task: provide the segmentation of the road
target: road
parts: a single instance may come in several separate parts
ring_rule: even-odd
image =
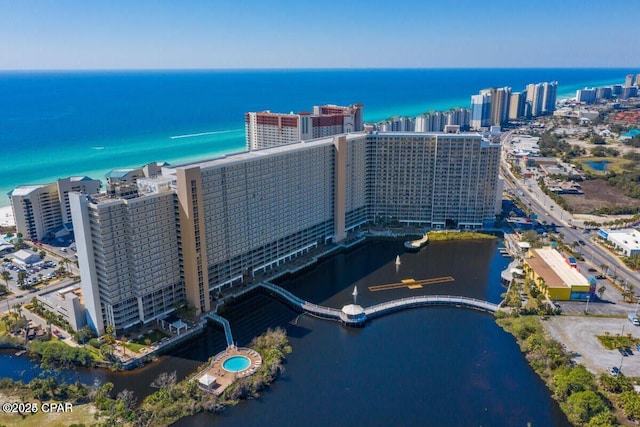
[[[640,274],[627,269],[618,258],[589,239],[589,235],[585,234],[572,223],[572,217],[570,213],[565,211],[545,194],[540,189],[535,178],[519,180],[513,174],[506,159],[506,154],[511,148],[510,140],[513,133],[507,132],[502,137],[503,156],[501,162],[501,168],[502,174],[511,192],[529,207],[531,211],[537,215],[541,221],[552,222],[561,226],[560,232],[565,243],[570,245],[583,239],[585,244],[577,246],[586,261],[594,268],[600,270],[602,266],[606,266],[608,277],[616,276],[625,283],[632,286],[632,291],[637,295],[640,288]]]

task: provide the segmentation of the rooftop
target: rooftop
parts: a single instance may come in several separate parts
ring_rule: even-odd
[[[199,167],[202,169],[207,169],[226,166],[254,159],[266,158],[288,152],[295,151],[299,151],[333,144],[335,137],[341,135],[333,135],[333,136],[281,145],[257,150],[239,152],[221,156],[211,159],[186,163],[163,168],[163,175],[172,175],[177,168]],[[480,133],[470,133],[452,134],[441,132],[430,132],[426,133],[412,132],[380,132],[376,134],[380,136],[397,137],[416,137],[428,135],[443,137],[448,139],[455,138],[481,137]],[[349,140],[353,140],[361,138],[366,134],[360,132],[355,133],[343,134]]]
[[[588,280],[576,269],[571,267],[563,256],[557,250],[550,248],[532,249],[533,257],[525,260],[545,282],[546,286],[550,288],[562,288],[578,286],[588,286]]]

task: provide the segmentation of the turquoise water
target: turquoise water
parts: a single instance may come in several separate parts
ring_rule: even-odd
[[[603,172],[607,170],[607,165],[611,163],[612,162],[606,161],[590,161],[584,163],[594,170],[599,172]]]
[[[522,90],[527,83],[558,80],[560,98],[574,95],[576,89],[622,82],[625,75],[636,70],[611,69],[412,69],[406,70],[368,70],[168,71],[110,72],[0,72],[0,142],[3,158],[0,174],[0,192],[5,194],[17,185],[45,183],[72,175],[85,175],[101,179],[112,168],[135,167],[154,161],[165,161],[176,164],[244,149],[244,112],[270,110],[279,112],[308,111],[314,105],[329,103],[344,105],[359,102],[364,103],[364,120],[375,121],[394,115],[415,115],[431,110],[444,110],[458,106],[469,106],[470,95],[485,87],[509,85],[515,90]],[[0,207],[9,205],[8,198],[0,196]]]
[[[232,372],[239,372],[244,370],[248,368],[251,363],[250,359],[244,356],[234,356],[227,359],[223,362],[222,367],[226,370]]]

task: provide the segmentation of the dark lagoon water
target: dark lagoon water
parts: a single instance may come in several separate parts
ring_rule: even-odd
[[[542,382],[527,364],[512,336],[501,330],[490,314],[461,308],[420,308],[392,314],[369,322],[364,328],[346,328],[337,323],[299,315],[266,295],[256,293],[228,306],[226,314],[237,342],[242,346],[269,327],[280,326],[287,328],[293,350],[287,359],[285,372],[259,399],[243,402],[220,415],[202,414],[179,421],[176,426],[525,426],[570,426]],[[309,301],[339,308],[353,301],[353,286],[359,286],[358,304],[365,306],[401,297],[423,294],[463,295],[498,302],[504,289],[499,282],[499,275],[509,261],[497,252],[497,243],[492,241],[432,243],[418,254],[404,253],[401,242],[375,241],[324,261],[307,273],[280,284]],[[96,370],[77,370],[83,382],[114,381],[116,391],[128,387],[141,397],[152,391],[148,384],[162,372],[176,370],[180,379],[225,347],[224,336],[217,327],[209,327],[202,335],[141,370],[125,373],[113,373]],[[426,286],[420,290],[399,289],[388,291],[370,292],[368,286],[397,282],[407,278],[421,279],[451,275],[456,281]],[[7,354],[0,360],[0,375],[15,377],[18,368],[24,378],[38,374],[29,359],[12,357]],[[394,261],[397,254],[401,254],[401,265],[396,267]]]

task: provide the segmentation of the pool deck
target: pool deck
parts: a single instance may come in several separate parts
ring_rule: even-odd
[[[200,387],[217,395],[220,395],[230,385],[237,379],[251,375],[257,371],[262,363],[262,358],[256,351],[248,348],[240,348],[233,346],[229,346],[226,350],[216,355],[209,367],[199,373],[195,378],[198,380],[206,375],[216,378],[215,383],[208,387],[206,387],[200,383]],[[225,360],[234,356],[244,356],[250,359],[250,364],[247,369],[237,372],[231,372],[224,369],[222,365]]]

